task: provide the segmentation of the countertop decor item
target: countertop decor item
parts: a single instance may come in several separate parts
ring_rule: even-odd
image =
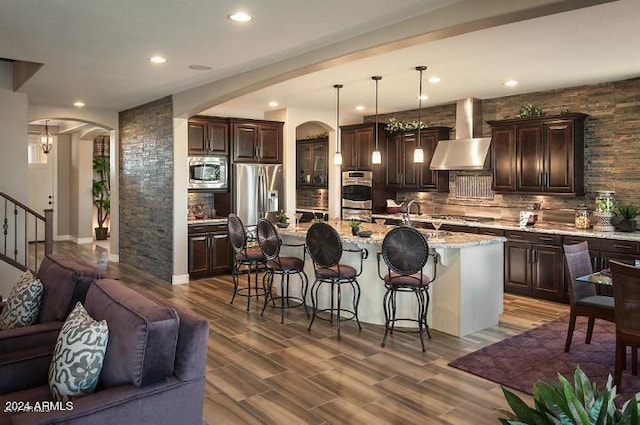
[[[582,204],[576,208],[575,213],[575,229],[587,229],[590,227],[589,218],[589,213],[586,205]]]
[[[276,221],[277,219],[276,225],[281,228],[285,228],[289,225],[288,220],[289,219],[285,212],[283,210],[279,210],[281,211],[276,215]]]
[[[360,227],[361,222],[360,222],[356,220],[350,220],[349,223],[349,225],[351,228],[352,235],[355,236],[358,234]]]
[[[372,236],[372,231],[366,230],[362,230],[357,232],[357,236],[364,238],[368,238]]]
[[[632,204],[620,204],[613,212],[612,223],[617,230],[624,232],[634,232],[636,229],[636,221],[635,219],[638,214],[638,209]]]
[[[544,116],[544,112],[540,106],[529,103],[523,105],[516,116],[516,118],[522,118],[539,117]]]
[[[597,232],[612,232],[616,228],[612,225],[611,220],[613,217],[613,213],[615,206],[614,191],[604,190],[606,191],[597,191],[598,194],[595,201],[596,209],[593,214],[596,221],[592,229]]]

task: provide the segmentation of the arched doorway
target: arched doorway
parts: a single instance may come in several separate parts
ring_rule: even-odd
[[[87,122],[68,119],[51,119],[47,120],[41,119],[29,123],[29,205],[37,211],[51,207],[54,211],[54,240],[68,240],[78,243],[93,243],[96,218],[96,211],[92,193],[93,181],[97,178],[94,174],[94,157],[103,154],[110,155],[110,136],[113,131],[106,127]],[[53,148],[45,156],[39,148],[40,135],[45,131],[45,125],[53,139]],[[102,149],[95,141],[102,140]],[[108,242],[104,247],[109,248]]]

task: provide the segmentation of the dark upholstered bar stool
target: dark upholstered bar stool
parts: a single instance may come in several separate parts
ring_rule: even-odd
[[[566,268],[570,301],[570,317],[565,346],[565,352],[569,352],[571,344],[577,316],[584,316],[588,317],[588,323],[585,343],[590,345],[594,324],[596,318],[609,321],[614,323],[614,297],[597,295],[595,283],[583,282],[576,281],[576,278],[594,273],[592,266],[588,247],[588,243],[585,241],[577,244],[563,246],[565,255],[565,264]]]
[[[632,374],[637,376],[637,351],[640,346],[640,269],[630,265],[609,261],[612,276],[615,306],[616,342],[614,376],[614,382],[619,391],[622,391],[621,383],[622,375],[622,370],[626,368],[626,347],[630,345],[632,356]]]
[[[259,247],[248,247],[248,237],[243,224],[239,217],[231,212],[228,217],[228,224],[229,238],[232,246],[235,252],[232,270],[232,279],[234,286],[233,294],[230,303],[232,304],[237,294],[247,297],[247,311],[249,310],[251,297],[258,297],[264,294],[264,288],[258,289],[258,271],[260,267],[265,265],[266,260]],[[247,283],[247,287],[239,287],[238,280],[238,276],[241,272],[242,266],[246,267]],[[251,274],[254,273],[254,293],[251,292]]]
[[[401,321],[417,322],[421,345],[423,353],[425,349],[423,337],[424,330],[431,339],[427,317],[427,313],[430,300],[428,290],[430,283],[434,281],[436,276],[437,254],[430,254],[427,240],[419,231],[412,227],[402,226],[394,228],[388,232],[383,241],[382,251],[377,254],[378,264],[378,274],[385,284],[386,290],[384,297],[385,333],[381,344],[384,348],[389,333],[393,334],[395,323]],[[418,307],[417,317],[397,317],[397,306],[396,301],[397,293],[410,292],[416,296]],[[434,260],[434,274],[431,278],[422,272],[430,256]],[[387,273],[382,277],[380,265],[382,256],[387,267]]]
[[[281,323],[284,323],[284,312],[285,308],[291,308],[303,305],[308,318],[309,314],[305,302],[308,286],[308,278],[304,270],[305,256],[304,243],[300,244],[283,244],[277,233],[276,229],[271,222],[265,219],[259,219],[257,226],[257,234],[259,246],[266,260],[266,266],[267,272],[264,277],[263,280],[268,278],[268,285],[265,284],[265,302],[261,314],[263,314],[270,300],[273,306],[281,308]],[[289,293],[290,274],[296,274],[300,276],[302,285],[300,297],[291,296]],[[282,245],[293,247],[301,247],[302,251],[302,258],[290,256],[280,256],[280,249]],[[275,296],[272,291],[273,281],[276,274],[280,275],[280,296]]]
[[[307,248],[314,264],[315,278],[311,291],[311,296],[313,308],[312,317],[308,329],[310,331],[315,318],[319,317],[318,312],[330,312],[328,320],[332,323],[334,312],[336,316],[337,335],[340,339],[341,319],[348,320],[355,319],[360,330],[361,326],[358,317],[358,307],[360,296],[360,289],[357,278],[362,272],[363,260],[367,258],[368,252],[364,249],[343,249],[340,237],[334,228],[325,223],[315,223],[309,228],[306,238]],[[330,284],[330,308],[318,309],[318,291],[323,283]],[[360,266],[358,270],[351,266],[339,263],[344,252],[360,253]],[[342,287],[345,283],[351,285],[353,294],[352,309],[345,309],[342,305]],[[341,313],[347,313],[345,318],[341,318]]]

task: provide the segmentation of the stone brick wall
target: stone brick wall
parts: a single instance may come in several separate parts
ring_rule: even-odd
[[[170,282],[173,274],[173,117],[171,97],[166,97],[119,113],[120,151],[120,262],[134,267]]]
[[[530,208],[534,202],[542,202],[545,218],[554,221],[572,221],[574,208],[583,202],[592,210],[597,190],[615,190],[615,196],[618,201],[640,205],[640,78],[589,85],[483,100],[484,136],[490,135],[490,128],[485,121],[514,118],[523,104],[530,103],[541,106],[546,115],[557,115],[563,110],[588,114],[585,127],[585,197],[571,197],[517,195],[496,195],[492,200],[460,199],[455,198],[455,176],[464,172],[450,171],[450,194],[398,192],[396,197],[401,200],[408,196],[417,197],[424,203],[427,210],[464,212],[501,217],[514,217],[520,209]],[[424,108],[422,112],[423,122],[430,126],[439,125],[455,127],[455,105],[446,105],[430,108]],[[417,109],[379,116],[383,123],[391,116],[401,120],[417,120]],[[372,121],[374,117],[367,117],[364,121]],[[450,136],[455,139],[455,131]]]

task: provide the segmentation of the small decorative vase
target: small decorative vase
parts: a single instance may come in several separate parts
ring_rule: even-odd
[[[615,231],[615,227],[611,224],[611,220],[613,216],[613,213],[609,212],[594,211],[593,215],[595,222],[593,227],[593,231],[598,232],[611,232]]]
[[[359,230],[360,229],[356,227],[352,227],[351,230],[353,236],[357,236]]]

